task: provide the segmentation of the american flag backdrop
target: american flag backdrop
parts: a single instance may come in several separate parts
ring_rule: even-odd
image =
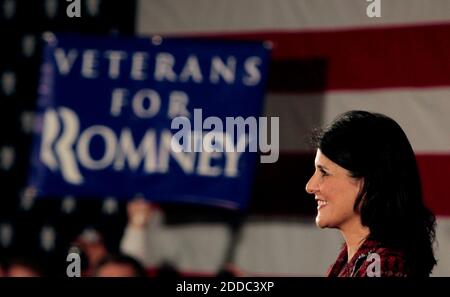
[[[341,240],[337,231],[316,230],[311,216],[315,212],[303,188],[313,167],[312,150],[308,147],[307,137],[312,128],[324,126],[339,114],[347,110],[360,109],[383,113],[397,120],[410,139],[418,159],[426,203],[438,217],[437,239],[439,243],[438,264],[433,275],[450,275],[450,196],[447,185],[450,170],[450,1],[392,0],[381,0],[381,17],[368,18],[366,11],[371,2],[360,0],[292,0],[272,1],[268,0],[218,1],[142,1],[138,3],[136,32],[141,35],[162,34],[182,36],[207,36],[243,39],[259,39],[272,41],[273,47],[266,100],[266,115],[280,117],[280,158],[277,163],[261,165],[255,184],[251,214],[242,226],[235,250],[234,260],[239,267],[255,273],[289,275],[321,275],[334,259]]]
[[[437,216],[438,264],[434,270],[434,276],[450,276],[450,196],[447,184],[450,171],[450,0],[381,0],[381,17],[368,18],[366,11],[371,2],[363,0],[141,0],[133,1],[81,0],[83,16],[79,19],[68,19],[65,14],[66,0],[0,0],[0,30],[3,42],[0,51],[0,249],[3,259],[20,251],[34,255],[41,254],[59,269],[64,265],[70,243],[79,232],[93,228],[102,231],[110,248],[134,255],[150,269],[168,261],[185,273],[205,275],[214,273],[225,263],[231,263],[250,275],[309,276],[322,276],[337,256],[342,240],[338,230],[320,230],[314,225],[315,201],[305,193],[305,185],[313,169],[314,153],[308,145],[309,132],[328,123],[343,111],[361,109],[383,113],[393,118],[403,127],[417,155],[426,203]],[[112,197],[88,200],[70,196],[48,199],[36,200],[34,194],[26,190],[26,179],[40,58],[39,36],[46,30],[69,32],[150,36],[194,36],[246,40],[267,40],[272,42],[272,54],[265,105],[265,116],[280,117],[280,158],[275,164],[258,164],[249,211],[245,213],[193,206],[163,206],[152,215],[147,236],[137,233],[126,225],[126,205]]]

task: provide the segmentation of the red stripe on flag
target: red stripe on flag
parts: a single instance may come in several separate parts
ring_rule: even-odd
[[[449,189],[450,165],[450,155],[442,154],[419,154],[417,157],[418,165],[420,170],[425,202],[436,215],[450,216],[450,193]]]
[[[359,89],[386,88],[391,87],[422,87],[450,85],[450,24],[440,24],[438,25],[430,25],[395,27],[369,28],[346,30],[320,31],[296,31],[244,33],[227,33],[217,34],[209,33],[201,36],[218,38],[256,40],[270,40],[274,44],[272,57],[275,61],[292,60],[324,60],[327,68],[326,90]]]

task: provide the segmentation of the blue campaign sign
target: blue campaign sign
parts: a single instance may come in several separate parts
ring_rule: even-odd
[[[35,138],[33,145],[29,183],[43,196],[75,195],[81,197],[115,196],[124,199],[131,199],[138,193],[150,200],[161,202],[192,202],[231,208],[243,208],[247,205],[257,160],[257,153],[248,149],[248,141],[241,142],[246,149],[220,152],[201,149],[206,133],[213,131],[224,138],[208,138],[214,146],[221,139],[228,139],[227,148],[235,148],[242,139],[225,129],[227,119],[244,119],[246,124],[261,116],[270,50],[261,42],[244,42],[172,38],[157,38],[87,37],[75,35],[56,35],[48,32],[45,37],[46,44],[41,71]],[[174,127],[173,122],[176,118],[192,121],[189,136],[174,146],[174,136],[186,127]],[[192,150],[186,149],[191,143],[200,144]]]

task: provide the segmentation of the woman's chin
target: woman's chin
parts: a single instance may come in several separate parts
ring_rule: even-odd
[[[315,220],[316,226],[323,229],[324,228],[338,228],[338,227],[335,221],[331,220],[330,221],[330,217],[325,215],[326,214],[322,213],[319,212],[316,217]]]
[[[324,228],[328,227],[325,220],[324,219],[319,216],[321,215],[317,215],[315,220],[316,226],[323,229]]]

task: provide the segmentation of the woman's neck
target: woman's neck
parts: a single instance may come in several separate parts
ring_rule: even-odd
[[[370,233],[370,228],[363,226],[359,221],[351,226],[347,226],[346,228],[340,228],[342,234],[346,243],[347,247],[347,256],[348,256],[347,260],[349,263],[359,248]]]

